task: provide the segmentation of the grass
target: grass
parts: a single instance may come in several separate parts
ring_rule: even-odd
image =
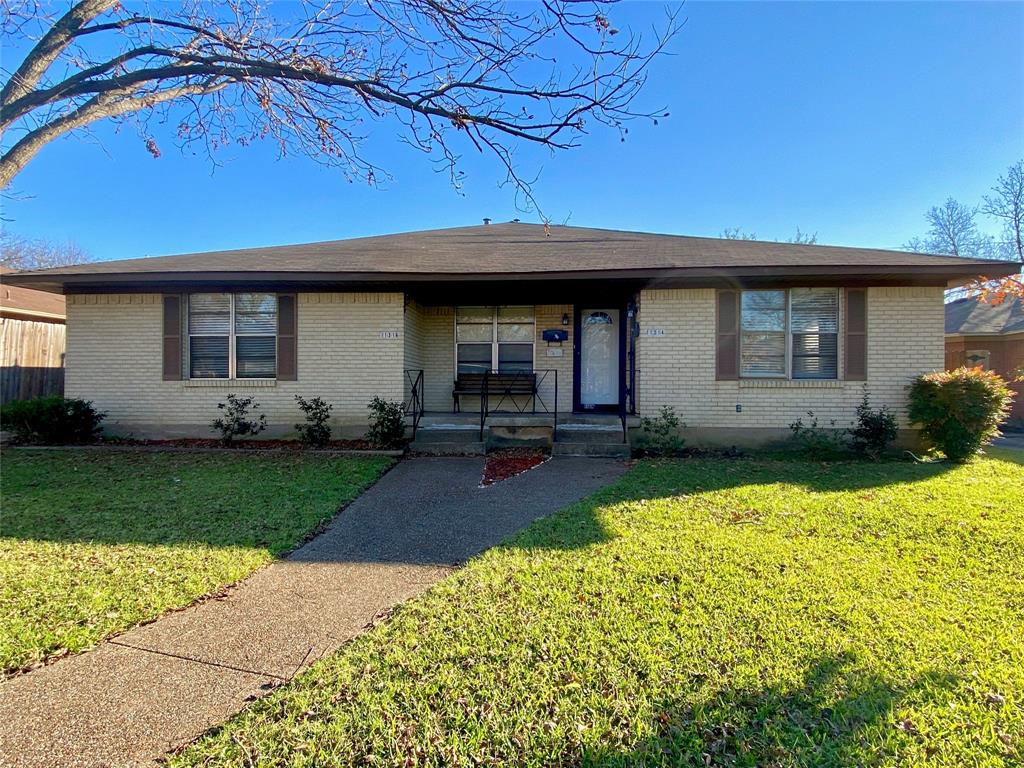
[[[471,765],[735,765],[740,766],[1019,765],[1024,757],[1024,470],[1004,452],[967,465],[898,463],[819,463],[770,460],[643,462],[615,485],[533,526],[501,547],[491,550],[380,625],[171,759],[174,766]]]
[[[111,453],[71,450],[63,451],[8,451],[3,454],[0,532],[0,664],[7,673],[56,655],[87,649],[105,637],[179,607],[246,576],[288,550],[375,480],[389,464],[388,459],[268,454]]]

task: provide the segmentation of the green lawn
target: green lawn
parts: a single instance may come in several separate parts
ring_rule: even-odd
[[[181,606],[246,576],[290,548],[378,477],[390,463],[387,459],[275,454],[220,454],[97,452],[80,450],[27,452],[6,450],[2,459],[0,537],[0,663],[6,673],[62,652],[84,650],[107,636]]]
[[[814,765],[1020,765],[1024,753],[1024,467],[999,453],[966,466],[943,464],[693,460],[642,463],[616,485],[536,525],[503,546],[490,551],[383,623],[174,758],[172,765],[346,766],[351,765]]]

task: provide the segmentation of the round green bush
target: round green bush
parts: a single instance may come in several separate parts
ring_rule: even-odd
[[[96,411],[91,402],[78,399],[70,399],[59,396],[49,396],[26,400],[19,400],[6,403],[0,409],[0,426],[13,432],[15,440],[22,443],[39,443],[48,445],[86,443],[95,439],[100,431],[100,423],[106,415]]]
[[[1012,391],[998,374],[978,368],[961,367],[955,370],[940,372],[919,376],[910,387],[908,415],[911,421],[921,425],[922,435],[931,446],[940,450],[951,460],[962,462],[977,454],[982,447],[1000,434],[998,427],[1008,416],[1012,399]]]

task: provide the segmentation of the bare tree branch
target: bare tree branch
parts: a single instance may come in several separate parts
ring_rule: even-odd
[[[1024,262],[1024,238],[1021,233],[1024,228],[1024,160],[1020,160],[1008,169],[1005,176],[1000,176],[992,190],[993,194],[985,197],[980,210],[984,213],[1003,222],[1005,238],[1005,243],[1015,256],[1017,261]]]
[[[0,90],[0,110],[10,101],[26,94],[36,86],[49,68],[65,50],[81,27],[105,11],[116,5],[117,0],[83,0],[76,4],[43,35],[18,68]]]
[[[4,231],[0,236],[0,265],[13,270],[33,270],[65,266],[93,261],[95,257],[71,241],[62,243],[43,239],[30,239]]]
[[[380,168],[361,152],[371,122],[397,120],[405,143],[435,157],[458,184],[459,141],[497,158],[509,182],[532,203],[531,186],[513,161],[517,144],[540,145],[555,150],[575,148],[594,122],[626,133],[625,123],[638,118],[656,121],[664,111],[634,108],[650,65],[679,30],[678,11],[672,9],[653,37],[616,30],[609,18],[617,0],[547,0],[531,7],[499,0],[373,0],[301,0],[267,13],[258,0],[236,0],[215,4],[194,0],[160,3],[134,14],[114,0],[77,0],[66,14],[54,18],[17,0],[0,0],[5,36],[34,45],[0,92],[0,132],[17,130],[25,133],[0,156],[0,188],[6,187],[45,144],[100,119],[135,120],[149,147],[154,142],[146,127],[153,117],[175,120],[181,144],[201,143],[211,154],[228,144],[243,145],[262,139],[275,140],[282,155],[297,151],[372,183]]]
[[[13,175],[20,171],[47,143],[70,131],[86,126],[101,119],[114,117],[152,107],[162,103],[192,95],[207,95],[226,86],[227,82],[210,81],[202,84],[186,85],[132,98],[130,88],[101,93],[72,112],[32,130],[7,151],[0,162],[0,188],[7,187]]]

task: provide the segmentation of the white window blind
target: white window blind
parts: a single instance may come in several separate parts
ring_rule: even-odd
[[[796,288],[787,290],[746,290],[741,294],[740,376],[753,378],[762,377],[804,379],[836,379],[838,373],[839,291],[835,288]]]
[[[219,294],[191,294],[188,300],[189,374],[190,378],[272,378],[276,376],[277,331],[277,297],[273,294]]]
[[[749,377],[778,377],[786,375],[786,292],[782,290],[743,291],[741,303],[741,375]]]
[[[496,367],[499,372],[528,372],[533,370],[535,328],[533,307],[515,306],[497,307],[497,363]]]
[[[511,372],[533,370],[535,329],[534,307],[528,306],[510,306],[457,307],[456,312],[456,361],[458,374],[481,373],[488,371]]]
[[[274,294],[236,294],[235,298],[235,377],[240,378],[273,378],[276,374],[276,352],[277,300]]]
[[[838,288],[796,288],[791,290],[792,375],[793,379],[836,379],[838,371],[838,319],[839,305]]]
[[[230,371],[231,294],[196,294],[189,297],[189,374],[191,378],[229,378]]]

